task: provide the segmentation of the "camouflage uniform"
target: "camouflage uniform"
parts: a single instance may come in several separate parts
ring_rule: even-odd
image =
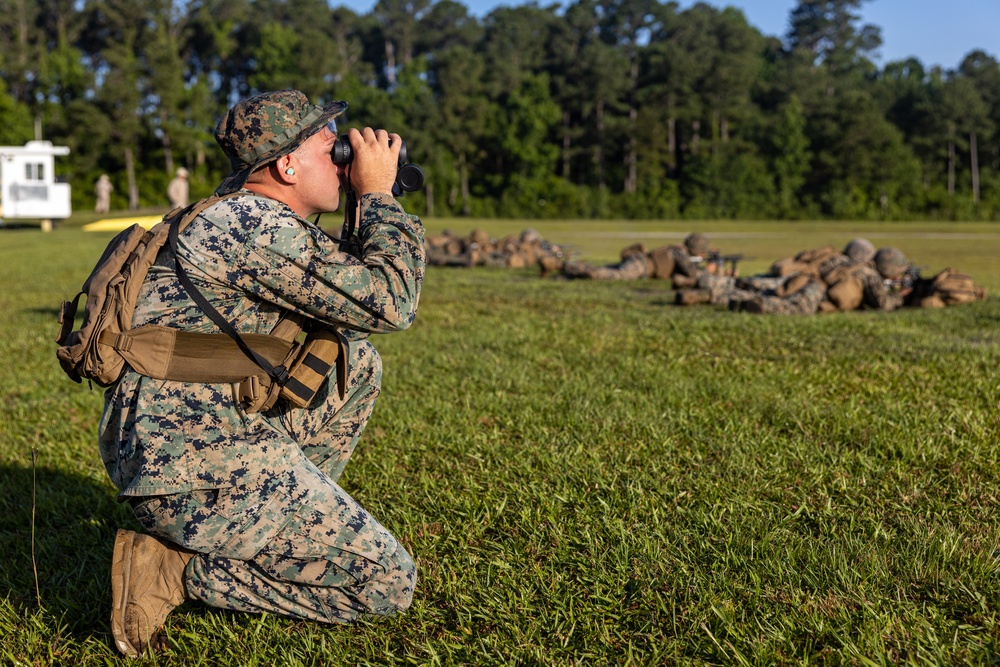
[[[452,230],[446,230],[440,234],[426,237],[424,243],[427,264],[437,266],[450,266],[473,267],[480,263],[481,256],[486,247],[476,240],[480,234],[486,234],[477,229],[466,238],[458,237]],[[489,243],[488,235],[485,242]]]
[[[580,261],[566,261],[562,268],[562,275],[568,278],[584,278],[598,280],[637,280],[649,277],[651,268],[651,264],[645,252],[623,252],[622,261],[614,265],[600,266]]]
[[[866,308],[884,311],[892,311],[903,306],[905,297],[900,284],[893,281],[888,281],[879,274],[877,270],[866,265],[860,273],[863,284],[863,303]]]
[[[674,245],[659,247],[649,251],[641,244],[634,244],[621,250],[621,260],[618,264],[602,266],[580,261],[566,261],[562,267],[562,275],[571,278],[586,278],[598,280],[636,280],[648,278],[673,279],[675,288],[685,288],[694,287],[699,277],[705,273],[702,256],[691,253],[686,246]],[[704,238],[699,235],[691,235],[687,238],[697,237]],[[543,264],[543,272],[548,268]]]
[[[684,289],[696,286],[699,279],[704,275],[708,275],[705,259],[712,251],[708,238],[702,233],[690,233],[684,240],[683,245],[672,245],[655,249],[650,254],[657,266],[657,273],[662,277],[668,274],[672,279],[674,289]]]
[[[876,269],[876,253],[873,245],[865,239],[852,239],[840,253],[831,246],[806,251],[772,264],[771,275],[736,279],[732,288],[718,297],[729,296],[731,309],[763,313],[808,314],[820,311],[851,310],[861,307],[883,310],[892,310],[902,305],[903,296],[879,271],[885,271],[891,257],[893,267],[898,269],[899,257],[892,253],[887,253],[881,269]],[[751,295],[741,292],[739,288],[752,289]],[[900,274],[906,265],[904,257]]]
[[[459,266],[468,267],[481,266],[511,268],[521,268],[538,263],[545,269],[546,262],[554,262],[561,268],[563,253],[560,247],[545,241],[534,229],[526,229],[518,236],[509,236],[499,240],[491,237],[483,230],[475,229],[465,238],[457,237],[453,232],[447,231],[441,234],[427,237],[425,243],[428,264],[442,266]]]
[[[179,237],[179,249],[189,276],[213,306],[242,333],[268,333],[286,309],[343,329],[350,340],[348,388],[342,401],[332,378],[305,409],[291,409],[282,401],[266,413],[247,414],[235,398],[233,385],[158,381],[127,369],[118,383],[107,389],[99,439],[101,454],[110,477],[147,531],[197,552],[184,571],[187,594],[214,606],[253,612],[267,612],[327,622],[348,622],[365,613],[385,614],[408,607],[416,581],[415,563],[399,542],[336,483],[366,426],[381,384],[381,362],[367,334],[404,330],[414,319],[424,268],[423,227],[388,194],[362,195],[358,231],[360,255],[345,255],[321,230],[278,201],[243,191],[243,195],[217,203],[197,217]],[[218,332],[177,281],[172,253],[164,248],[143,287],[132,324],[160,324],[191,331]]]
[[[819,281],[810,277],[804,286],[786,296],[780,294],[782,288],[793,275],[775,289],[767,289],[747,298],[733,298],[729,303],[730,309],[763,314],[812,314],[818,311],[825,295],[825,286]]]
[[[697,279],[697,289],[707,294],[705,302],[715,305],[727,305],[734,300],[743,300],[750,299],[765,291],[775,291],[786,279],[782,277],[760,276],[751,276],[746,278],[713,274],[705,272]]]

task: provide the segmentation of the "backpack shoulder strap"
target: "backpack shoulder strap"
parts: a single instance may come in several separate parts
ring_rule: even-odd
[[[240,193],[232,193],[219,197],[212,197],[202,200],[185,211],[183,215],[177,215],[170,221],[169,238],[170,247],[174,256],[177,276],[187,292],[207,316],[226,334],[230,336],[244,354],[268,374],[270,378],[281,386],[288,380],[288,371],[284,365],[274,366],[263,356],[254,351],[230,322],[225,319],[208,301],[192,282],[183,266],[177,243],[179,231],[186,226],[205,209],[223,199],[238,195]]]

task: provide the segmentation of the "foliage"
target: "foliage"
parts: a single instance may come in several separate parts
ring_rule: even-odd
[[[345,126],[371,125],[399,131],[427,176],[427,191],[411,199],[422,213],[468,216],[729,217],[799,219],[817,216],[874,219],[1000,218],[995,186],[1000,175],[1000,64],[992,54],[974,48],[952,69],[928,68],[914,58],[875,66],[880,28],[860,23],[859,9],[867,0],[800,0],[791,8],[786,36],[763,36],[738,9],[699,2],[686,8],[661,0],[594,0],[498,7],[480,20],[457,0],[379,0],[366,15],[318,0],[85,0],[0,1],[0,118],[6,143],[20,143],[36,133],[73,150],[58,169],[73,185],[73,206],[90,209],[97,175],[108,172],[116,186],[112,207],[164,206],[162,183],[179,165],[189,169],[193,192],[210,192],[230,168],[212,138],[215,122],[235,100],[267,90],[296,86],[318,103],[344,98],[351,103]]]

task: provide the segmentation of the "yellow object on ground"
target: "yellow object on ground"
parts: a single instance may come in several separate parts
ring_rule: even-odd
[[[144,216],[140,217],[114,218],[102,219],[82,226],[82,231],[93,232],[120,231],[126,229],[134,224],[140,224],[144,229],[149,229],[162,220],[162,216]]]

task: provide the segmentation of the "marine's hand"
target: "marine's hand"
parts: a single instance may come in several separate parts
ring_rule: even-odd
[[[350,170],[351,181],[359,196],[370,193],[390,193],[396,177],[399,150],[402,142],[398,134],[390,134],[383,130],[377,130],[367,127],[362,130],[351,129],[348,134],[348,139],[355,155]]]

